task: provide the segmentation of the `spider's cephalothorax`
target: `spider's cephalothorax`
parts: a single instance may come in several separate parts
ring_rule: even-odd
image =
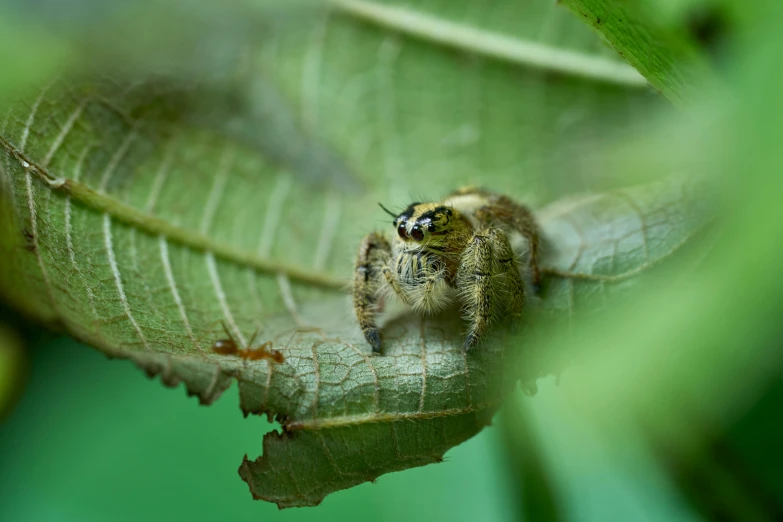
[[[455,296],[462,302],[464,316],[470,327],[464,344],[467,350],[476,344],[492,321],[508,313],[515,319],[520,316],[525,297],[525,291],[518,261],[510,242],[510,236],[519,235],[527,241],[531,284],[536,289],[539,281],[538,258],[538,229],[531,212],[508,197],[469,187],[456,191],[439,203],[413,203],[398,215],[391,213],[396,232],[391,244],[381,233],[371,233],[361,242],[353,282],[353,300],[358,321],[366,339],[376,352],[380,351],[380,338],[375,318],[380,301],[394,294],[416,311],[426,313],[438,311],[448,305]]]

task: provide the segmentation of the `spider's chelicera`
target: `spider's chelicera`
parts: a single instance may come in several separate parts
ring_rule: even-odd
[[[494,320],[509,313],[514,320],[520,316],[525,301],[525,285],[521,276],[519,262],[509,239],[517,234],[527,242],[531,286],[536,290],[539,282],[538,256],[539,230],[530,210],[507,197],[470,186],[454,192],[438,203],[412,203],[398,215],[386,210],[394,219],[395,235],[390,243],[381,233],[370,233],[360,244],[353,282],[353,299],[356,316],[366,339],[376,352],[380,352],[381,342],[376,320],[379,304],[394,294],[417,312],[426,313],[436,312],[448,306],[455,297],[460,300],[468,331],[464,344],[467,350],[476,344]]]

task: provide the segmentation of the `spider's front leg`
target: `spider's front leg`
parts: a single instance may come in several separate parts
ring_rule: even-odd
[[[513,251],[506,236],[501,230],[494,228],[486,228],[473,236],[463,254],[457,280],[466,320],[471,324],[463,346],[468,350],[477,344],[496,315],[508,309],[515,320],[520,316],[524,301],[524,285],[518,270]],[[495,277],[502,274],[505,278],[506,288],[500,288]],[[508,299],[507,307],[502,306],[504,297]]]
[[[384,281],[383,270],[391,256],[391,248],[389,243],[381,234],[371,233],[363,239],[360,245],[356,263],[353,281],[353,302],[356,316],[364,336],[375,352],[380,352],[380,338],[377,325],[375,320],[379,290]]]

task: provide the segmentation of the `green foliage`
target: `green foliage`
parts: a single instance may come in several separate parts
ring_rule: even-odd
[[[584,182],[565,167],[589,147],[583,137],[620,133],[656,103],[649,92],[603,71],[627,71],[588,29],[549,2],[511,3],[486,14],[478,3],[466,18],[479,35],[457,46],[416,32],[398,18],[401,12],[433,30],[433,18],[457,36],[466,16],[441,1],[402,11],[372,10],[382,21],[356,13],[358,2],[339,2],[334,12],[292,18],[263,15],[264,37],[215,71],[194,77],[116,71],[107,79],[56,82],[7,110],[1,127],[0,291],[18,309],[108,353],[130,359],[171,385],[181,382],[205,404],[214,401],[236,378],[243,412],[268,415],[280,421],[284,432],[266,434],[262,458],[243,462],[240,471],[254,495],[287,506],[318,504],[330,492],[371,480],[383,473],[440,461],[444,452],[485,427],[509,388],[498,372],[500,364],[525,381],[562,369],[562,362],[537,356],[547,350],[525,350],[527,339],[536,339],[536,308],[561,318],[601,307],[609,294],[629,287],[637,275],[671,256],[705,227],[700,184],[680,179],[555,201],[537,212],[546,235],[544,294],[520,333],[499,328],[481,349],[468,355],[461,351],[461,323],[455,311],[429,320],[403,314],[386,325],[384,356],[372,357],[354,323],[349,302],[343,292],[360,236],[385,225],[375,202],[401,206],[418,197],[435,198],[460,185],[476,182],[538,206],[588,187],[618,185],[613,175]],[[257,330],[283,352],[286,362],[244,361],[211,353],[210,343],[221,336],[220,320],[242,344]],[[505,54],[495,52],[486,37],[499,34],[512,41],[571,50],[563,67],[552,67],[518,45]],[[672,78],[667,69],[655,69],[648,78]],[[676,86],[664,93],[678,99]]]

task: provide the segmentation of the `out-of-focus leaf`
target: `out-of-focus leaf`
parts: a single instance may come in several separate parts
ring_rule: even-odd
[[[212,111],[215,91],[206,85],[144,77],[135,82],[88,82],[87,86],[54,84],[7,111],[0,127],[3,156],[0,165],[0,292],[21,311],[54,325],[111,355],[132,359],[168,384],[183,383],[206,404],[216,399],[235,377],[239,383],[242,410],[278,418],[284,431],[266,435],[263,458],[244,461],[240,470],[255,497],[274,501],[281,507],[318,504],[328,493],[372,479],[383,473],[439,461],[446,450],[472,436],[487,423],[506,390],[497,368],[518,354],[499,327],[481,349],[467,355],[461,350],[462,324],[455,311],[427,320],[405,315],[384,326],[384,356],[372,356],[357,327],[344,289],[360,237],[385,223],[375,202],[406,206],[415,194],[435,198],[460,185],[477,182],[529,202],[550,200],[565,178],[540,170],[544,161],[584,135],[620,127],[650,102],[649,94],[636,88],[532,70],[523,63],[503,61],[480,51],[469,57],[430,41],[413,40],[339,10],[319,18],[269,24],[263,45],[249,50],[234,84],[217,93],[238,93],[239,106],[256,110],[230,112],[224,122]],[[543,254],[547,272],[541,308],[562,317],[599,304],[610,292],[628,287],[642,271],[669,257],[705,224],[689,181],[677,180],[637,188],[574,198],[544,208],[538,213],[548,241]],[[601,46],[591,33],[548,2],[510,3],[490,16],[478,7],[469,18],[480,29],[595,53]],[[255,330],[284,354],[285,362],[245,361],[212,353],[211,342],[221,337],[220,320],[243,345]],[[316,171],[326,160],[336,173],[323,189],[304,173]],[[440,2],[420,9],[448,20],[455,14]],[[528,382],[554,368],[530,364],[522,377]],[[364,192],[349,196],[337,179],[357,180]],[[522,28],[508,25],[510,19],[526,22]]]
[[[542,352],[561,349],[584,350],[584,356],[562,382],[576,414],[601,422],[603,434],[618,433],[632,425],[632,437],[639,437],[639,425],[658,453],[666,454],[669,466],[691,485],[689,493],[700,496],[697,503],[724,516],[777,520],[780,509],[762,490],[737,479],[743,474],[713,454],[713,438],[737,420],[771,383],[779,380],[783,360],[779,346],[783,286],[777,274],[783,250],[779,237],[783,235],[783,214],[778,198],[782,190],[779,137],[783,131],[783,104],[775,92],[783,77],[777,65],[783,44],[778,27],[783,17],[783,5],[778,2],[756,2],[737,19],[736,47],[725,67],[728,89],[709,93],[695,109],[670,122],[660,146],[627,161],[624,170],[631,177],[659,157],[671,157],[670,138],[688,135],[702,138],[683,142],[692,150],[686,161],[717,181],[723,203],[714,236],[714,247],[705,255],[701,268],[685,277],[675,266],[662,270],[632,302],[608,309],[605,314],[576,325],[568,332],[552,332],[532,349]],[[674,156],[679,158],[685,148],[681,145]]]
[[[517,394],[513,394],[507,400],[499,415],[500,419],[499,426],[501,431],[505,449],[508,453],[507,465],[509,474],[512,478],[512,485],[519,512],[524,515],[524,520],[538,520],[555,522],[563,519],[562,500],[551,476],[551,469],[544,461],[543,452],[535,432],[529,409],[523,402],[524,398]]]
[[[680,105],[698,100],[710,75],[710,68],[704,55],[693,43],[690,37],[681,26],[671,24],[670,16],[664,17],[648,2],[629,2],[614,0],[563,0],[565,4],[577,15],[600,32],[625,60],[636,68],[661,94],[674,103]]]

